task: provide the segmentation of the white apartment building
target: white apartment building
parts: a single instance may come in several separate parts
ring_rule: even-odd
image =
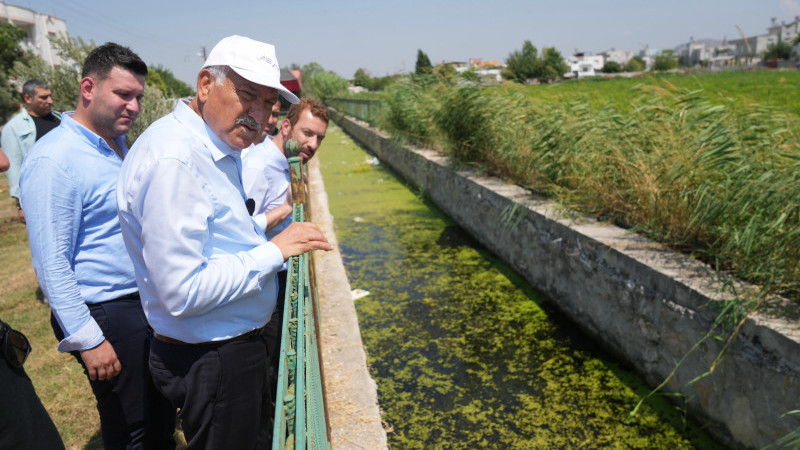
[[[581,78],[586,77],[595,76],[605,64],[605,59],[603,55],[587,55],[583,53],[576,53],[575,55],[565,58],[565,62],[570,68],[570,72],[566,75],[569,77]]]
[[[772,20],[772,24],[768,29],[768,35],[777,35],[780,42],[787,42],[791,44],[796,37],[800,34],[800,17],[796,16],[793,22],[787,24],[782,22],[779,25],[774,17]]]
[[[0,1],[0,21],[13,24],[25,30],[28,35],[20,42],[23,49],[41,57],[47,63],[52,66],[60,66],[63,62],[51,44],[49,37],[67,34],[66,21],[60,18],[46,14],[39,13],[31,9],[6,3]]]
[[[612,61],[617,63],[621,66],[623,66],[629,62],[635,55],[633,51],[627,50],[616,50],[612,48],[612,49],[600,53],[604,58],[604,65],[606,61],[607,62]]]

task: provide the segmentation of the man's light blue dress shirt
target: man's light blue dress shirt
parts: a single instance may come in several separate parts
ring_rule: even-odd
[[[216,341],[235,337],[265,325],[274,308],[277,294],[276,273],[284,263],[281,251],[273,244],[268,242],[248,213],[242,188],[240,152],[227,146],[185,102],[179,101],[173,112],[153,123],[136,141],[122,166],[117,197],[122,231],[128,251],[133,261],[145,313],[155,333],[190,343]]]
[[[65,335],[58,348],[62,352],[86,350],[99,345],[104,339],[102,331],[90,314],[87,305],[115,299],[137,291],[133,266],[123,243],[116,207],[116,183],[122,161],[102,138],[72,119],[72,112],[63,113],[61,123],[33,145],[22,166],[20,181],[20,197],[26,220],[33,265],[41,287]],[[128,152],[123,135],[115,139],[123,154]]]
[[[266,228],[266,213],[280,206],[286,202],[287,194],[291,185],[290,167],[287,159],[271,138],[267,138],[262,143],[254,145],[242,151],[243,181],[244,190],[248,197],[254,199],[255,207],[253,216],[256,223],[264,229]],[[290,225],[293,221],[290,215],[266,233],[267,238],[271,239]]]

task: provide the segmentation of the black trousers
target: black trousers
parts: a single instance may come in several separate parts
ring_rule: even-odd
[[[279,271],[277,275],[279,290],[275,309],[267,326],[264,334],[267,340],[270,362],[270,374],[269,374],[271,393],[271,400],[274,404],[277,390],[280,350],[282,334],[282,325],[284,309],[285,308],[284,301],[285,297],[288,271]]]
[[[102,437],[105,449],[175,449],[174,433],[176,410],[155,387],[148,369],[149,348],[152,332],[146,320],[138,293],[111,301],[88,305],[90,313],[102,330],[107,341],[113,346],[122,367],[120,374],[112,379],[90,381],[100,416]],[[57,338],[62,341],[64,334],[55,318],[51,313],[51,323]],[[86,368],[78,352],[71,352],[73,356]]]
[[[151,345],[150,360],[150,370],[157,387],[178,409],[188,449],[266,449],[271,447],[273,409],[270,403],[271,394],[268,381],[269,365],[267,342],[263,334],[245,339],[219,344],[189,344],[167,343],[154,338]]]
[[[0,352],[0,449],[38,450],[43,449],[64,449],[64,445],[54,424],[41,402],[30,379],[22,367],[18,368],[12,367]]]

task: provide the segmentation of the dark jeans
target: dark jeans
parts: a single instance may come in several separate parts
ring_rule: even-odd
[[[64,445],[54,424],[41,402],[35,391],[32,383],[22,367],[14,368],[6,360],[0,351],[0,449],[38,450],[43,449],[64,449]]]
[[[106,339],[113,347],[122,367],[120,374],[111,379],[90,381],[97,403],[101,424],[101,431],[105,449],[175,449],[174,435],[176,410],[156,389],[148,369],[148,361],[152,332],[146,320],[138,293],[110,301],[88,305],[90,313],[102,330]],[[51,314],[51,323],[57,338],[62,341],[63,333],[55,318]],[[83,365],[79,352],[71,352],[73,356]]]
[[[282,334],[282,325],[284,309],[284,302],[286,290],[287,276],[288,271],[279,271],[277,275],[279,290],[275,309],[268,323],[264,334],[267,340],[270,362],[270,374],[271,400],[274,404],[277,388],[279,366],[280,350]]]
[[[156,386],[180,411],[179,413],[188,449],[266,449],[271,447],[272,433],[271,424],[273,412],[270,402],[270,391],[267,379],[269,363],[266,339],[264,334],[241,340],[217,344],[187,344],[167,343],[154,338],[151,345],[150,368]]]

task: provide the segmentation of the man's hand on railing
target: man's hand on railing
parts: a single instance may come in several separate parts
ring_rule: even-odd
[[[271,240],[281,251],[285,261],[294,256],[313,250],[322,250],[329,251],[334,248],[327,240],[322,232],[315,224],[307,222],[297,222],[292,224],[283,231],[277,235]]]

